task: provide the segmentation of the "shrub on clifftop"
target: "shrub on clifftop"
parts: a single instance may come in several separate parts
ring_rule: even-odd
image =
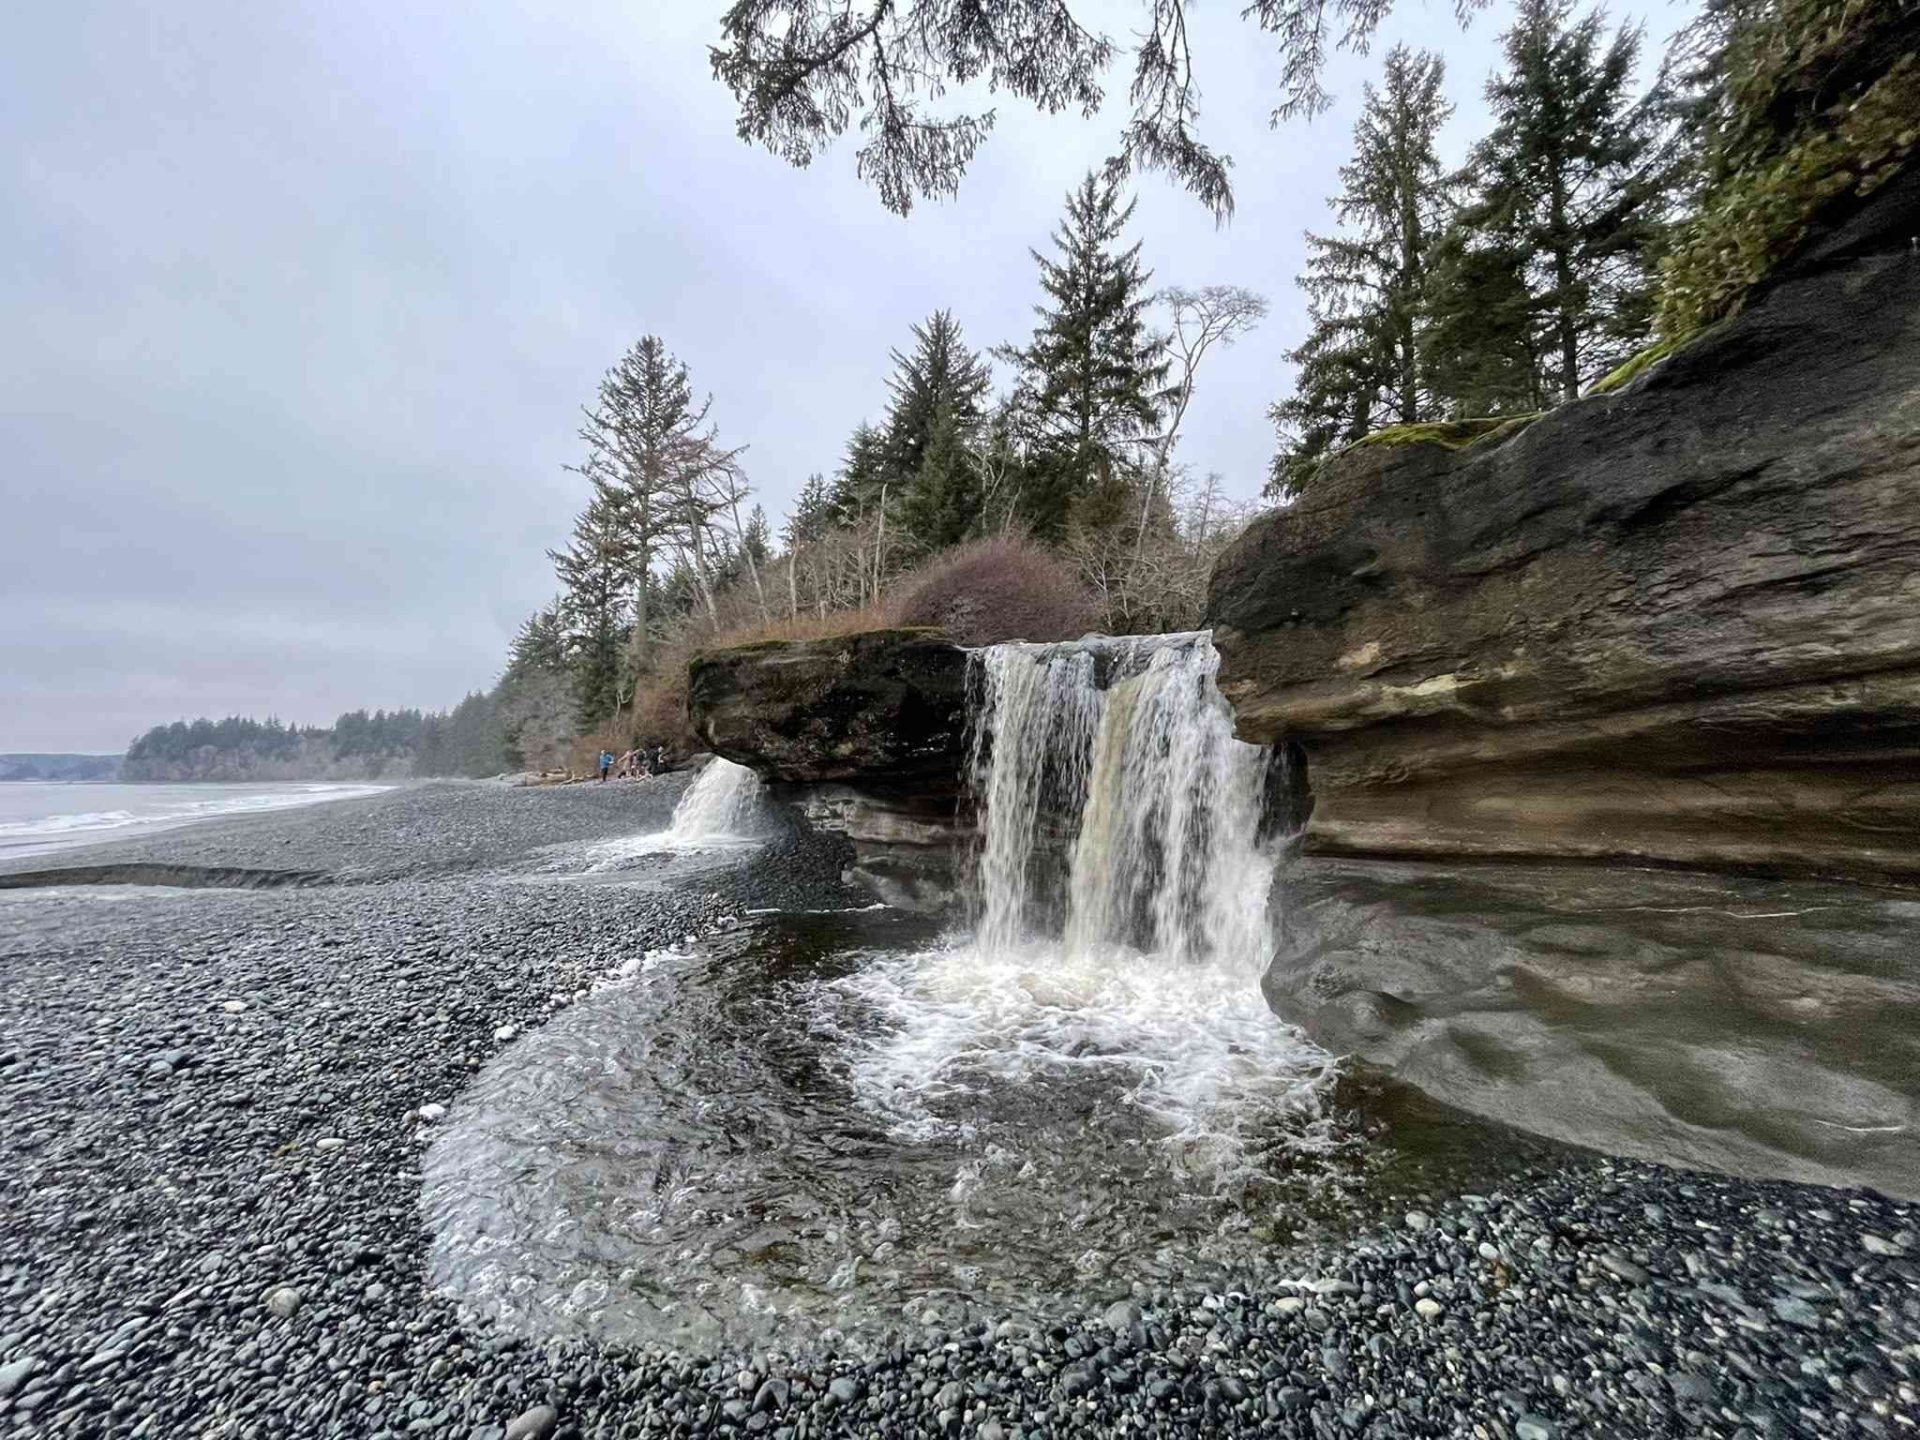
[[[902,581],[889,606],[900,625],[941,627],[957,644],[976,645],[1015,640],[1043,642],[1076,638],[1097,627],[1097,605],[1066,560],[1020,537],[996,537],[959,546],[942,553]]]

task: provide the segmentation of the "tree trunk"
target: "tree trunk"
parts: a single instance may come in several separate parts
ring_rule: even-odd
[[[649,576],[651,561],[650,540],[643,539],[639,544],[638,565],[638,579],[635,602],[635,650],[636,667],[642,671],[651,669],[651,643],[649,619]]]
[[[763,625],[771,623],[771,614],[757,565],[750,550],[744,543],[744,534],[738,513],[739,496],[737,487],[730,487],[729,506],[734,525],[736,543],[740,546],[741,555],[745,559],[755,591]]]
[[[707,611],[710,621],[716,629],[720,623],[701,538],[702,523],[695,519],[690,523],[689,536],[696,587]]]
[[[1567,197],[1561,170],[1557,162],[1550,171],[1552,245],[1556,290],[1556,326],[1560,358],[1560,378],[1561,398],[1568,401],[1577,397],[1579,385],[1578,333],[1573,306],[1574,275],[1572,261],[1572,238],[1567,232]]]

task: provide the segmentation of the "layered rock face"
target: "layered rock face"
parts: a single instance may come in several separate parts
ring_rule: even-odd
[[[1264,985],[1271,1004],[1325,1045],[1466,1110],[1606,1150],[1737,1172],[1920,1192],[1920,960],[1913,943],[1920,864],[1920,251],[1920,172],[1911,172],[1842,228],[1827,235],[1745,310],[1628,383],[1464,448],[1366,443],[1331,461],[1299,504],[1258,521],[1216,568],[1209,599],[1221,680],[1243,738],[1298,746],[1311,790],[1303,857],[1285,877],[1281,943]]]
[[[1330,463],[1300,503],[1259,520],[1217,566],[1208,603],[1226,693],[1245,740],[1297,742],[1306,753],[1313,799],[1308,852],[1399,856],[1572,857],[1906,881],[1920,879],[1920,261],[1913,249],[1920,174],[1910,173],[1735,318],[1684,347],[1621,390],[1563,406],[1517,434],[1467,447],[1360,445]]]
[[[857,875],[890,903],[932,907],[951,899],[956,863],[972,830],[960,783],[966,732],[967,653],[930,630],[894,629],[815,641],[775,642],[704,653],[690,667],[689,708],[695,730],[715,753],[753,769],[822,828],[843,834],[854,844]]]
[[[689,710],[696,731],[713,752],[756,770],[768,781],[815,783],[885,776],[898,781],[918,777],[951,778],[965,732],[966,653],[931,630],[889,629],[813,641],[777,641],[707,652],[694,657],[689,669]]]

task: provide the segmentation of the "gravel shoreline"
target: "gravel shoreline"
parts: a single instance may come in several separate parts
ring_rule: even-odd
[[[544,791],[438,784],[38,858],[34,868],[125,863],[322,872],[344,883],[244,891],[27,890],[0,895],[0,1097],[0,1429],[20,1436],[449,1436],[459,1440],[715,1434],[1030,1437],[1082,1434],[1371,1436],[1914,1435],[1920,1411],[1920,1213],[1872,1194],[1736,1181],[1595,1158],[1430,1202],[1352,1239],[1297,1251],[1297,1280],[1250,1292],[1141,1294],[1041,1331],[990,1322],[962,1331],[916,1330],[880,1357],[691,1356],[528,1341],[470,1322],[424,1288],[418,1161],[437,1106],[450,1105],[483,1061],[621,962],[752,909],[845,903],[836,846],[797,835],[743,865],[656,887],[567,882],[551,848],[662,828],[683,779]]]

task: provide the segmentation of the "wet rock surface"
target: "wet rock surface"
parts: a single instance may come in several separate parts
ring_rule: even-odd
[[[1281,944],[1263,985],[1276,1010],[1333,1051],[1365,1061],[1451,1105],[1568,1142],[1761,1177],[1866,1185],[1910,1198],[1920,1193],[1920,956],[1913,947],[1920,901],[1906,891],[1585,866],[1447,865],[1306,859],[1286,870]]]
[[[694,657],[689,670],[689,712],[694,728],[715,753],[756,770],[768,781],[883,783],[929,777],[951,781],[957,775],[965,734],[967,653],[931,630],[891,629],[811,641],[772,642],[704,652]]]
[[[702,653],[690,665],[689,712],[694,728],[716,753],[755,770],[820,828],[847,838],[854,849],[855,874],[870,892],[889,903],[934,909],[951,901],[971,819],[961,785],[966,743],[967,653],[932,630],[894,629],[814,641],[770,642]]]
[[[1562,406],[1518,433],[1451,451],[1435,444],[1361,444],[1329,463],[1299,503],[1258,519],[1215,568],[1207,611],[1242,738],[1304,747],[1315,803],[1305,843],[1320,854],[1605,858],[1871,878],[1920,876],[1920,609],[1911,580],[1920,557],[1920,272],[1911,247],[1920,168],[1912,167],[1854,218],[1847,245],[1791,270],[1760,300],[1617,390]]]
[[[424,1140],[484,1061],[624,961],[751,907],[843,904],[837,847],[780,843],[685,886],[570,881],[548,846],[664,824],[679,786],[563,790],[529,802],[501,788],[438,786],[145,842],[158,858],[214,855],[256,869],[279,847],[315,870],[360,865],[364,883],[271,891],[22,890],[0,900],[0,1428],[20,1436],[578,1436],[1077,1435],[1894,1435],[1906,1433],[1920,1383],[1920,1215],[1874,1194],[1700,1177],[1639,1163],[1567,1155],[1472,1194],[1435,1189],[1347,1241],[1296,1240],[1281,1276],[1254,1287],[1142,1290],[1042,1328],[983,1319],[947,1329],[910,1315],[878,1355],[665,1352],[534,1340],[470,1319],[425,1288],[418,1166]],[[408,847],[473,826],[453,861]]]

